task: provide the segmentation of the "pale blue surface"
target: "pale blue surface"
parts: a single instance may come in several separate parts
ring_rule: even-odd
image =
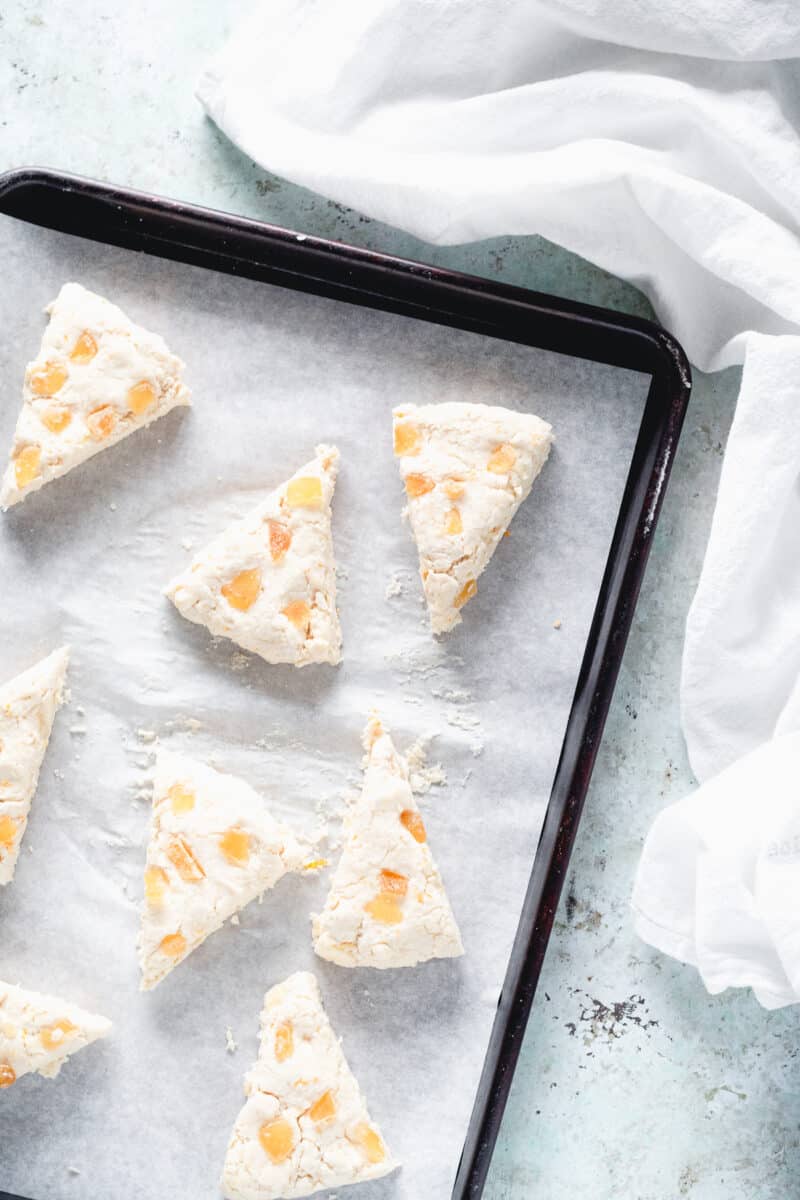
[[[592,787],[492,1174],[486,1200],[674,1200],[782,1200],[795,1192],[800,1168],[796,1019],[793,1009],[766,1015],[747,993],[708,998],[694,972],[652,952],[632,935],[627,901],[642,840],[654,812],[693,784],[678,724],[678,682],[683,623],[700,568],[726,436],[738,386],[737,372],[695,378],[694,396]],[[473,246],[434,248],[270,176],[244,158],[203,118],[191,91],[198,69],[246,5],[238,0],[119,3],[96,0],[38,3],[7,0],[0,11],[0,169],[33,164],[61,168],[272,221],[314,233],[645,315],[649,304],[636,290],[538,238],[503,238]]]

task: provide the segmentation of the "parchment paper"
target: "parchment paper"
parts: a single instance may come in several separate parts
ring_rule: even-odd
[[[449,1196],[549,790],[647,388],[647,377],[101,246],[1,218],[0,251],[6,285],[0,294],[0,449],[5,457],[19,407],[24,364],[35,354],[44,323],[41,310],[71,278],[112,299],[184,357],[196,407],[173,413],[33,496],[0,520],[1,678],[10,677],[62,643],[72,644],[71,701],[57,717],[14,883],[0,892],[0,978],[71,999],[113,1018],[114,1035],[75,1056],[54,1083],[31,1075],[0,1095],[0,1188],[39,1200],[213,1200],[233,1120],[242,1102],[242,1076],[256,1056],[258,1018],[264,990],[298,968],[315,970],[347,1057],[404,1170],[357,1193],[364,1200],[445,1200]],[[428,832],[465,940],[466,957],[399,972],[348,971],[315,959],[308,916],[322,905],[329,879],[290,877],[209,940],[151,994],[140,995],[135,951],[154,740],[240,775],[262,792],[278,816],[309,832],[327,815],[335,844],[340,806],[360,780],[361,731],[372,705],[377,705],[402,750],[428,736],[428,771],[417,771]],[[271,667],[180,618],[160,591],[195,549],[306,461],[319,441],[336,442],[343,453],[333,515],[345,657],[341,667]],[[427,630],[411,536],[400,517],[404,497],[391,451],[391,407],[400,401],[493,401],[551,420],[558,440],[549,462],[488,568],[458,630],[437,644]],[[239,1049],[225,1049],[228,1028]]]

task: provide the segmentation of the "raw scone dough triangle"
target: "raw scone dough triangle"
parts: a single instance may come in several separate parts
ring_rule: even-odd
[[[27,365],[23,390],[23,406],[17,422],[9,463],[0,488],[0,503],[4,509],[20,502],[30,493],[160,417],[177,405],[188,405],[190,393],[181,381],[184,363],[170,352],[162,338],[134,324],[117,306],[75,283],[66,283],[46,310],[51,316],[36,359]]]
[[[108,1034],[112,1026],[109,1020],[55,997],[31,991],[0,981],[0,1089],[11,1086],[24,1075],[33,1072],[49,1078],[55,1077],[64,1063],[71,1055]]]
[[[168,585],[166,592],[183,616],[208,628],[212,634],[227,637],[271,663],[288,663],[300,667],[313,663],[338,663],[341,658],[341,634],[336,605],[336,584],[331,525],[331,505],[338,469],[339,451],[333,446],[319,445],[315,457],[243,519],[233,525],[199,552],[188,568]]]
[[[0,887],[12,880],[45,752],[48,744],[55,714],[64,697],[64,684],[69,656],[67,648],[62,648],[0,687]]]
[[[144,902],[138,948],[142,977],[142,990],[150,990],[224,922],[278,882],[286,872],[302,869],[310,849],[270,815],[261,797],[244,781],[182,756],[161,751],[156,762],[151,828],[144,880]]]
[[[323,1189],[345,1186],[379,1178],[398,1168],[367,1110],[365,1101],[324,1011],[316,977],[301,971],[266,993],[262,1014],[259,1058],[244,1080],[247,1100],[236,1121],[227,1152],[221,1185],[227,1200],[275,1200],[306,1196]]]
[[[377,717],[370,718],[364,737],[367,759],[362,795],[345,817],[344,847],[323,912],[312,919],[314,948],[319,956],[342,966],[407,967],[435,958],[459,956],[464,953],[460,935],[438,870],[428,845],[425,827],[410,786],[407,766]]]
[[[404,405],[394,410],[394,447],[408,499],[406,510],[419,553],[420,571],[433,633],[445,633],[461,621],[461,609],[477,591],[477,581],[546,460],[553,440],[551,426],[536,416],[481,404],[449,402],[436,405]]]

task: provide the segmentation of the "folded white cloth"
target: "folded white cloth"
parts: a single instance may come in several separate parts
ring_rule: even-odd
[[[800,95],[792,56],[800,55],[800,6],[783,0],[667,1],[646,5],[633,0],[345,0],[262,0],[207,68],[197,95],[212,118],[249,156],[273,171],[431,241],[451,243],[503,234],[539,233],[642,287],[697,366],[708,371],[744,361],[744,383],[728,446],[705,566],[688,622],[682,689],[683,720],[691,762],[699,778],[707,778],[776,733],[800,727],[800,408]],[[687,844],[674,844],[673,870],[682,871]]]
[[[644,940],[678,959],[695,964],[711,994],[732,986],[750,986],[764,1007],[773,1008],[800,1001],[800,806],[797,795],[800,772],[800,732],[773,738],[704,784],[693,794],[662,811],[651,830],[640,862],[633,898],[636,930]]]

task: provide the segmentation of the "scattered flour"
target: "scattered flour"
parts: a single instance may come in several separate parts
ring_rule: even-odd
[[[433,787],[444,786],[447,782],[447,777],[441,763],[437,763],[427,766],[427,760],[429,747],[432,740],[431,736],[421,736],[406,750],[406,757],[409,768],[409,774],[412,791],[418,795],[426,795]]]
[[[388,600],[402,595],[404,591],[404,578],[400,572],[395,572],[392,576],[387,584],[385,591],[385,598]]]

